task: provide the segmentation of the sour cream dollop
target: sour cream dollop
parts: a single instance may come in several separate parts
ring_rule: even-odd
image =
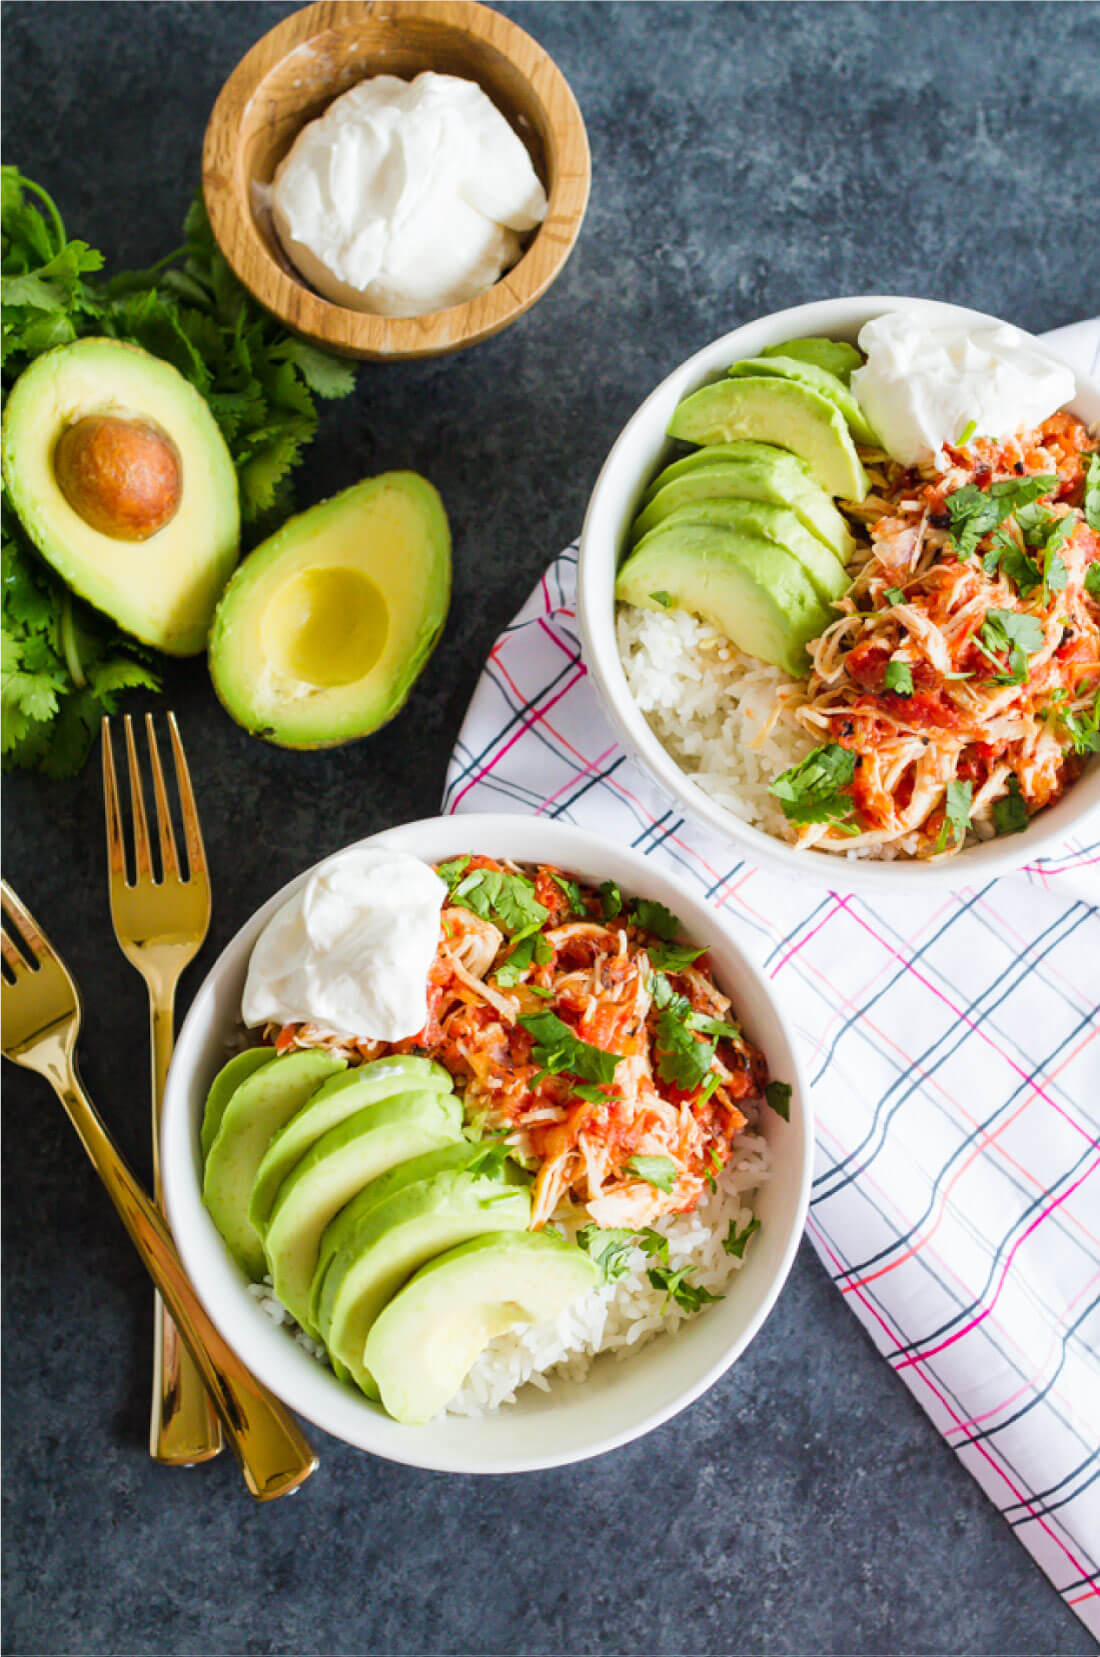
[[[418,316],[465,302],[493,285],[521,254],[521,236],[544,219],[548,201],[523,143],[479,85],[463,78],[426,72],[409,82],[388,74],[369,78],[335,100],[322,116],[305,127],[276,173],[271,199],[274,224],[285,251],[302,274],[326,297],[349,308],[396,317]]]
[[[448,888],[425,862],[395,849],[358,848],[327,859],[268,923],[253,948],[241,1004],[245,1025],[308,1021],[330,1032],[369,1040],[398,1041],[418,1033],[427,1021],[427,976],[438,945],[441,907]]]
[[[1071,371],[1036,348],[1019,330],[1005,324],[967,328],[958,324],[930,322],[911,312],[887,313],[863,326],[858,343],[867,356],[866,364],[852,374],[851,388],[890,456],[906,466],[926,464],[938,456],[945,443],[957,443],[972,424],[973,435],[1000,439],[1033,427],[1073,399],[1076,387]]]

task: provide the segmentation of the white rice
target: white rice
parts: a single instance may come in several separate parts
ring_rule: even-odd
[[[448,1413],[477,1417],[515,1401],[518,1390],[528,1383],[549,1391],[551,1373],[582,1382],[597,1354],[613,1351],[620,1360],[662,1332],[675,1333],[691,1316],[648,1280],[647,1269],[656,1263],[635,1246],[624,1258],[628,1272],[616,1281],[595,1287],[553,1319],[500,1336],[484,1350],[447,1408]],[[764,1137],[745,1131],[733,1142],[733,1155],[711,1191],[706,1191],[693,1212],[657,1220],[653,1228],[669,1238],[669,1266],[674,1270],[693,1266],[691,1282],[721,1296],[745,1260],[725,1252],[723,1245],[732,1221],[735,1236],[745,1230],[753,1216],[751,1196],[770,1174],[771,1153]],[[325,1347],[307,1336],[274,1293],[271,1276],[248,1286],[249,1293],[275,1325],[284,1327],[311,1356],[328,1365]],[[584,1222],[584,1217],[561,1229],[574,1234]]]
[[[768,786],[777,776],[811,751],[815,742],[786,714],[774,717],[779,694],[797,695],[803,686],[783,670],[742,653],[712,625],[682,610],[656,611],[620,604],[617,619],[618,648],[629,687],[655,735],[692,782],[731,813],[786,841],[794,836]]]

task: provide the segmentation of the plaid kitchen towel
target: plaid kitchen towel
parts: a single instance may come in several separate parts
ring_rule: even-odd
[[[492,651],[457,741],[443,802],[445,812],[500,810],[557,817],[633,845],[680,876],[720,909],[771,979],[802,1044],[814,1095],[817,1154],[808,1232],[822,1262],[877,1346],[1077,1614],[1100,1635],[1100,1009],[1100,822],[1018,874],[935,899],[818,893],[755,869],[716,834],[686,817],[620,750],[587,683],[573,613],[576,548],[557,558]],[[1100,369],[1100,321],[1048,335],[1048,344],[1081,370]]]

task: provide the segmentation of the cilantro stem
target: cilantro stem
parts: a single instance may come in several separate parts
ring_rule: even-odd
[[[65,245],[68,239],[63,221],[53,199],[43,187],[32,180],[20,175],[19,180],[20,187],[37,195],[46,207],[57,241],[55,252],[59,252]]]
[[[73,614],[72,599],[71,594],[67,589],[63,596],[59,627],[59,639],[66,664],[75,687],[80,690],[86,687],[87,681],[77,643]]]

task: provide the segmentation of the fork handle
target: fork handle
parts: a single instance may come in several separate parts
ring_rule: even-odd
[[[179,1466],[195,1465],[216,1456],[224,1446],[221,1425],[199,1370],[183,1342],[160,1293],[154,1296],[154,1338],[149,1445],[151,1457],[165,1464]],[[152,1070],[152,1131],[154,1166],[154,1192],[158,1208],[163,1209],[160,1169],[159,1126],[166,1076],[174,1045],[174,983],[169,986],[149,985]]]
[[[205,1313],[185,1273],[164,1220],[120,1154],[74,1072],[68,1076],[52,1073],[49,1077],[144,1264],[159,1291],[219,1413],[230,1445],[241,1465],[248,1489],[258,1500],[270,1500],[293,1491],[311,1475],[318,1464],[317,1456],[288,1410],[253,1377]]]

